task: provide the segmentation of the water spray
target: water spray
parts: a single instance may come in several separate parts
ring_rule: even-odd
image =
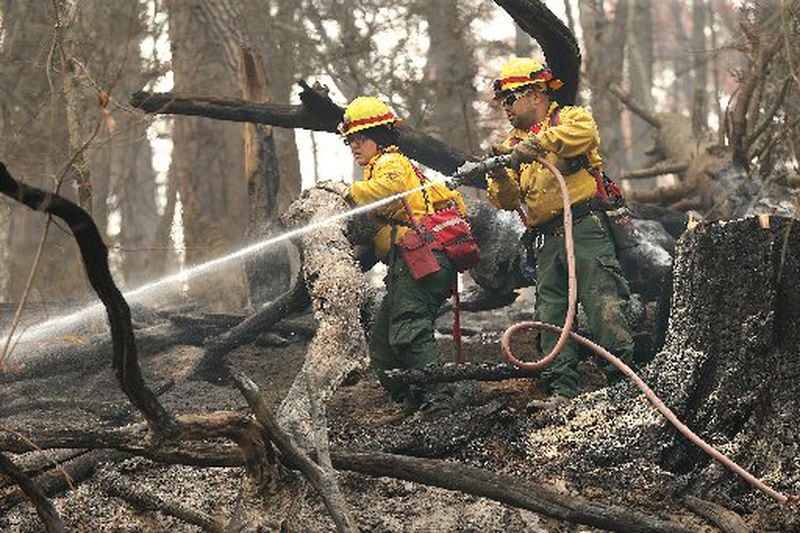
[[[170,284],[179,283],[210,271],[235,260],[244,258],[280,243],[369,211],[401,199],[405,196],[427,189],[438,183],[442,183],[453,187],[462,181],[455,179],[465,175],[457,172],[454,176],[429,181],[425,184],[401,193],[318,220],[276,236],[252,244],[226,255],[192,267],[123,293],[126,300],[131,301],[145,296]],[[14,340],[15,345],[24,341],[31,342],[60,333],[81,322],[103,312],[105,307],[98,302],[73,313],[55,317],[30,327],[18,335]],[[0,340],[0,347],[9,341],[5,335]],[[475,170],[471,168],[470,176],[474,175]],[[14,357],[9,353],[9,360]]]

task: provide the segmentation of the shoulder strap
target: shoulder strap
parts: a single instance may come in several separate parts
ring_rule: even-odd
[[[421,185],[425,185],[428,180],[421,171],[418,167],[409,161]],[[432,205],[427,194],[427,191],[424,189],[420,191],[423,196],[426,208],[426,212],[433,212]]]

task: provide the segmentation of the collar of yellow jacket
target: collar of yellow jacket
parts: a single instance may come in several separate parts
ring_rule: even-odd
[[[543,119],[532,126],[530,132],[536,134],[549,127],[551,123],[552,117],[558,107],[559,107],[557,101],[551,102],[546,115]]]
[[[371,175],[371,172],[378,159],[385,154],[390,153],[400,153],[399,147],[395,145],[389,145],[391,146],[382,149],[368,161],[364,171],[365,175]]]

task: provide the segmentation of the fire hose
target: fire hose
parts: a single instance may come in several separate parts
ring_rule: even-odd
[[[574,319],[577,297],[577,282],[576,278],[571,206],[567,186],[563,176],[554,165],[543,158],[537,160],[553,174],[559,183],[562,192],[564,233],[568,272],[568,308],[563,327],[537,321],[525,321],[513,324],[504,333],[501,340],[502,350],[509,363],[521,369],[529,371],[538,371],[551,363],[558,355],[567,341],[572,340],[590,349],[616,367],[636,385],[659,412],[682,434],[711,457],[738,475],[755,488],[763,492],[781,504],[799,505],[800,501],[796,496],[783,494],[769,486],[702,439],[677,418],[674,412],[661,401],[647,384],[627,365],[604,348],[586,338],[571,331]],[[509,347],[512,336],[522,330],[542,330],[560,334],[557,342],[550,352],[538,361],[526,362],[516,358]]]

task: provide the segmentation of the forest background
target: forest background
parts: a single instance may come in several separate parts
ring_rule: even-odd
[[[298,79],[323,82],[340,105],[363,93],[385,98],[411,126],[440,138],[468,154],[483,155],[507,128],[502,112],[491,100],[491,83],[502,62],[513,55],[540,55],[537,44],[496,3],[474,0],[103,0],[18,2],[5,0],[0,6],[0,154],[12,173],[29,184],[72,197],[91,213],[110,248],[112,268],[120,285],[128,289],[229,252],[265,235],[252,231],[253,202],[243,156],[243,125],[194,117],[146,115],[129,104],[132,93],[141,90],[298,103]],[[735,2],[720,0],[555,0],[546,3],[578,37],[583,55],[580,101],[591,107],[599,124],[607,170],[621,178],[652,167],[659,156],[652,117],[682,117],[686,134],[677,144],[730,146],[737,129],[735,99],[745,100],[748,179],[757,184],[776,183],[796,190],[800,77],[794,58],[799,57],[797,1]],[[0,300],[8,306],[24,299],[40,310],[70,307],[92,298],[71,235],[56,223],[0,197]],[[272,222],[301,191],[321,179],[351,179],[358,174],[345,147],[334,134],[266,127],[261,131],[274,140],[273,204],[261,207]],[[180,286],[182,297],[202,298],[218,309],[238,309],[253,303],[241,264]],[[255,96],[246,92],[240,73],[240,46],[250,47],[264,60],[268,89]],[[678,172],[624,181],[628,188],[649,191],[681,181]]]

